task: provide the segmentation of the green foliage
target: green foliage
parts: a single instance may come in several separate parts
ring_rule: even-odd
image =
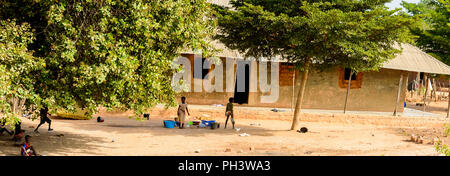
[[[418,91],[420,95],[424,95],[425,93],[426,88],[424,87],[420,87],[418,90]]]
[[[441,144],[440,138],[439,140],[435,145],[436,151],[440,153],[445,155],[446,156],[450,156],[450,150],[449,146],[445,144]]]
[[[403,2],[402,4],[405,9],[411,14],[411,17],[421,17],[421,20],[415,25],[411,27],[411,31],[413,34],[419,36],[416,43],[420,48],[434,57],[442,61],[448,65],[450,65],[450,59],[449,55],[450,45],[450,0],[421,0],[421,2],[416,4],[412,3]]]
[[[446,136],[450,135],[450,124],[446,124],[445,126],[444,124],[444,135]]]
[[[59,118],[75,120],[88,120],[92,118],[93,117],[87,116],[85,115],[85,111],[82,110],[78,108],[77,107],[76,112],[68,112],[64,110],[57,110],[56,113],[56,117]]]
[[[103,1],[85,0],[78,1],[62,0],[37,1],[33,0],[9,0],[0,2],[0,19],[14,18],[21,22],[28,22],[35,31],[36,38],[30,48],[35,51],[35,55],[41,57],[45,62],[45,66],[41,69],[32,72],[30,80],[34,80],[32,90],[36,91],[38,95],[34,104],[39,108],[45,106],[55,109],[64,109],[70,111],[75,111],[76,107],[86,110],[86,114],[90,116],[101,106],[111,109],[129,109],[134,110],[136,114],[141,114],[148,108],[160,103],[171,105],[175,104],[175,93],[171,87],[171,78],[175,71],[171,67],[171,63],[184,48],[201,49],[206,54],[211,50],[207,39],[214,27],[214,21],[207,17],[210,13],[209,4],[204,0],[107,0]]]
[[[33,90],[33,80],[28,76],[30,72],[40,69],[43,64],[39,59],[32,56],[32,52],[27,49],[27,47],[32,41],[34,37],[29,25],[25,23],[20,25],[12,20],[0,20],[0,115],[0,121],[6,121],[6,125],[12,125],[19,121],[18,117],[22,112],[26,99],[31,101],[35,99],[37,95]]]
[[[301,70],[306,62],[310,62],[312,66],[320,69],[338,66],[350,68],[357,72],[378,69],[382,63],[394,57],[400,50],[394,47],[396,43],[410,42],[412,37],[409,32],[408,26],[414,23],[413,19],[407,18],[405,14],[395,11],[389,11],[384,5],[388,0],[334,1],[318,0],[310,1],[297,0],[285,1],[261,0],[240,0],[231,2],[234,10],[217,6],[219,28],[221,33],[215,37],[230,48],[244,52],[248,56],[261,57],[267,57],[279,55],[291,62],[296,64]]]
[[[448,145],[444,144],[443,145],[440,139],[439,139],[437,143],[435,145],[436,151],[440,153],[445,155],[446,156],[450,156],[450,147]],[[450,124],[444,124],[444,136],[448,136],[450,133]]]

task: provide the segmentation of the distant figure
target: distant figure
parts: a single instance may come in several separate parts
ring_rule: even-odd
[[[3,119],[2,120],[0,123],[0,135],[4,134],[2,133],[6,131],[9,135],[13,135],[13,133],[8,130],[5,126],[6,121]]]
[[[179,128],[182,129],[184,128],[184,125],[186,113],[186,111],[189,116],[190,114],[187,107],[186,101],[186,97],[182,96],[184,97],[181,97],[181,99],[182,103],[179,105],[177,113],[178,117],[180,123]]]
[[[51,129],[51,121],[48,116],[49,114],[50,116],[52,115],[48,113],[49,109],[47,107],[40,109],[40,123],[34,131],[34,132],[38,133],[38,130],[41,125],[43,125],[46,121],[49,125],[48,131],[53,131],[53,129]]]
[[[229,98],[229,103],[227,103],[226,108],[225,116],[227,117],[224,128],[226,129],[228,120],[231,115],[231,121],[233,126],[233,130],[234,128],[235,123],[234,119],[233,106],[234,98],[230,97],[232,98]]]
[[[16,142],[20,141],[24,136],[24,133],[25,131],[21,129],[21,122],[19,121],[15,126],[14,132],[14,136],[13,136],[12,140]]]
[[[97,118],[97,122],[104,122],[104,118],[103,118],[99,116]]]
[[[418,89],[419,85],[416,80],[411,81],[408,85],[408,91],[416,91]]]
[[[21,156],[33,156],[31,155],[37,156],[37,154],[33,147],[32,145],[31,147],[31,136],[27,135],[25,137],[25,143],[22,145],[20,153],[21,153]]]

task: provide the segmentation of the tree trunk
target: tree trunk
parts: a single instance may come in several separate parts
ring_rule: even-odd
[[[393,116],[397,116],[398,107],[400,98],[401,91],[403,79],[403,73],[401,73],[399,82],[399,86],[398,89],[396,102],[394,111]]]
[[[298,91],[297,100],[295,108],[293,120],[291,128],[291,130],[295,130],[299,128],[299,124],[298,123],[302,105],[302,103],[304,95],[305,88],[309,72],[309,69],[310,59],[307,59],[305,66],[305,69],[302,75],[302,78],[300,87]]]
[[[293,70],[293,74],[292,85],[292,94],[291,107],[291,111],[292,113],[294,108],[295,94],[295,78],[296,80],[295,74],[295,70]]]
[[[344,109],[344,114],[346,113],[347,109],[348,100],[349,92],[351,86],[351,82],[353,73],[353,69],[352,71],[351,69],[349,78],[348,82],[347,91],[345,100]]]

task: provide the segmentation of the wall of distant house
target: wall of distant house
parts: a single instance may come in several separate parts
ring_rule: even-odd
[[[349,96],[347,110],[352,111],[376,111],[393,112],[396,101],[400,75],[404,74],[403,83],[398,111],[403,113],[403,103],[405,99],[407,75],[407,73],[402,71],[386,69],[380,69],[379,71],[365,72],[357,78],[361,86],[351,87]],[[343,110],[345,101],[346,92],[346,88],[342,86],[342,69],[337,68],[333,68],[322,72],[311,71],[309,75],[305,90],[305,96],[303,102],[303,108],[308,109]],[[258,91],[254,92],[250,92],[248,104],[236,105],[237,106],[274,107],[275,108],[290,108],[295,107],[295,100],[301,80],[297,70],[295,74],[295,79],[293,83],[294,74],[291,66],[285,63],[276,63],[279,64],[279,99],[274,103],[261,103],[261,96],[271,94],[259,92],[258,83],[259,78],[258,67],[251,68],[250,80],[257,79],[256,83],[256,90],[252,83],[249,88]],[[215,92],[209,93],[204,91],[202,92],[181,92],[178,97],[186,96],[188,104],[199,104],[203,105],[224,104],[228,103],[228,98],[234,96],[234,92]],[[191,90],[193,90],[195,81],[193,77],[194,59],[194,55],[190,54],[182,54],[191,61],[191,75],[192,79],[191,84]],[[223,63],[223,75],[224,91],[229,83],[234,87],[235,79],[227,82],[226,77],[227,68]],[[236,67],[227,71],[232,71],[236,73]],[[220,59],[225,63],[225,57]]]

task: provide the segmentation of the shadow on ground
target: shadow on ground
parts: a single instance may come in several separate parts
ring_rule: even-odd
[[[101,131],[111,133],[134,133],[138,134],[145,133],[157,136],[184,135],[194,137],[199,137],[204,136],[208,134],[212,134],[216,133],[222,135],[237,135],[241,133],[250,133],[254,136],[273,136],[273,133],[276,132],[284,131],[288,132],[288,130],[281,130],[267,129],[261,126],[253,126],[249,124],[239,123],[239,121],[236,122],[236,128],[240,128],[240,131],[233,130],[230,123],[228,124],[227,129],[224,129],[224,123],[220,121],[220,129],[200,128],[193,126],[184,129],[174,128],[165,128],[163,125],[163,118],[154,118],[149,120],[139,121],[133,119],[129,119],[125,117],[109,117],[105,116],[105,122],[99,123],[94,119],[88,120],[68,120],[54,119],[59,122],[66,123],[70,123],[73,127],[81,130],[94,131]]]
[[[42,129],[40,134],[35,134],[32,128],[29,128],[30,123],[24,123],[22,127],[25,131],[25,135],[29,135],[32,136],[32,141],[31,143],[34,147],[38,154],[43,155],[56,155],[61,156],[68,155],[68,153],[75,153],[78,155],[97,155],[102,154],[97,151],[100,146],[92,143],[93,141],[100,142],[107,142],[101,138],[88,136],[77,134],[69,133],[65,131],[49,132]],[[23,139],[19,142],[15,142],[11,140],[12,137],[6,134],[0,135],[0,155],[11,156],[20,156],[20,146],[17,146],[24,142]],[[106,146],[101,146],[103,148]]]

